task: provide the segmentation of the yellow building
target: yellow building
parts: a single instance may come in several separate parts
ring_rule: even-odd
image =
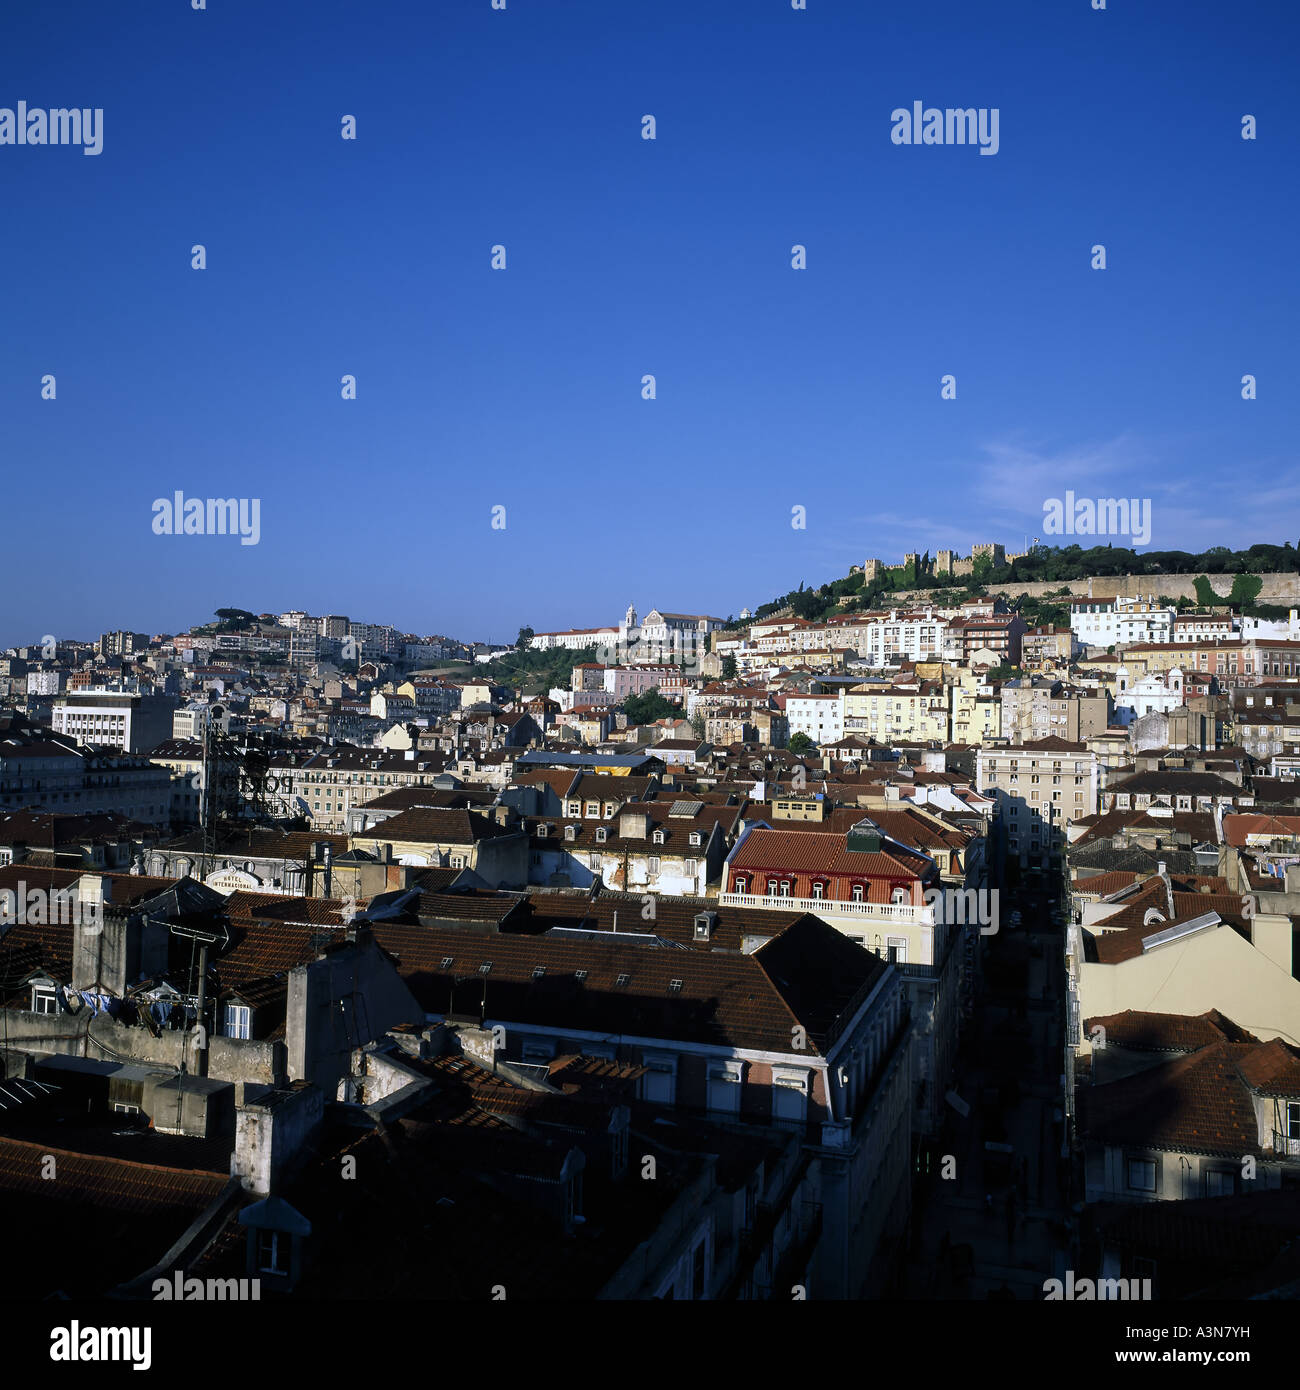
[[[949,734],[949,716],[948,701],[943,687],[933,682],[913,681],[886,687],[870,684],[853,687],[844,695],[844,735],[856,734],[883,742],[894,740],[920,741],[935,740],[947,742]]]

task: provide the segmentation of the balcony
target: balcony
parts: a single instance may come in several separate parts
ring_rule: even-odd
[[[846,901],[832,899],[734,893],[722,893],[719,898],[720,906],[814,913],[827,917],[847,917],[857,920],[930,927],[935,926],[936,912],[933,906]]]
[[[1289,1158],[1300,1157],[1300,1138],[1288,1137],[1277,1131],[1273,1131],[1273,1152],[1282,1154]]]

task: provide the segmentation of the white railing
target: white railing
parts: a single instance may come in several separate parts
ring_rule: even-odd
[[[823,916],[846,916],[889,923],[934,926],[936,919],[935,908],[931,906],[848,901],[825,898],[806,898],[786,896],[733,893],[722,893],[719,898],[720,905],[728,907],[751,908],[818,913]]]

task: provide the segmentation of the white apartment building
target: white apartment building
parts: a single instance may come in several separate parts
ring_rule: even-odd
[[[1233,640],[1236,635],[1234,616],[1230,613],[1185,612],[1175,616],[1172,626],[1171,638],[1174,643],[1201,643]],[[1284,629],[1287,624],[1280,624]]]
[[[803,733],[820,746],[827,742],[836,742],[842,738],[844,730],[843,700],[841,695],[794,695],[787,697],[785,706],[789,735]]]
[[[1164,643],[1171,640],[1176,609],[1158,605],[1153,596],[1148,597],[1107,599],[1081,598],[1071,600],[1071,628],[1081,642],[1089,646],[1105,647],[1138,643]]]
[[[901,660],[939,660],[953,655],[953,641],[947,621],[930,609],[923,612],[892,610],[889,614],[864,624],[855,624],[860,639],[855,641],[846,641],[844,645],[852,645],[869,665],[877,667],[896,664]],[[960,655],[959,645],[955,655]]]
[[[54,732],[74,738],[82,744],[133,753],[147,752],[172,736],[174,700],[164,696],[143,696],[99,690],[90,690],[58,697],[52,706],[52,725]]]
[[[1300,610],[1290,609],[1288,620],[1271,620],[1242,616],[1240,620],[1240,636],[1243,641],[1260,639],[1293,641],[1300,640]]]

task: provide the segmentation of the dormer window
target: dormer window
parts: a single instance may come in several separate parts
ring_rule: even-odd
[[[537,827],[536,833],[539,838],[546,838],[549,836],[551,827],[545,823]]]
[[[608,831],[607,827],[601,826],[596,829],[595,836],[597,843],[606,843],[608,838]]]
[[[699,847],[702,843],[702,833],[699,831],[691,831],[689,837],[689,842],[692,847]]]
[[[573,841],[576,839],[577,827],[573,825],[566,825],[565,830],[565,841]]]
[[[665,832],[661,829],[656,829],[653,833],[652,837],[654,844],[661,844],[665,843],[666,837]]]

